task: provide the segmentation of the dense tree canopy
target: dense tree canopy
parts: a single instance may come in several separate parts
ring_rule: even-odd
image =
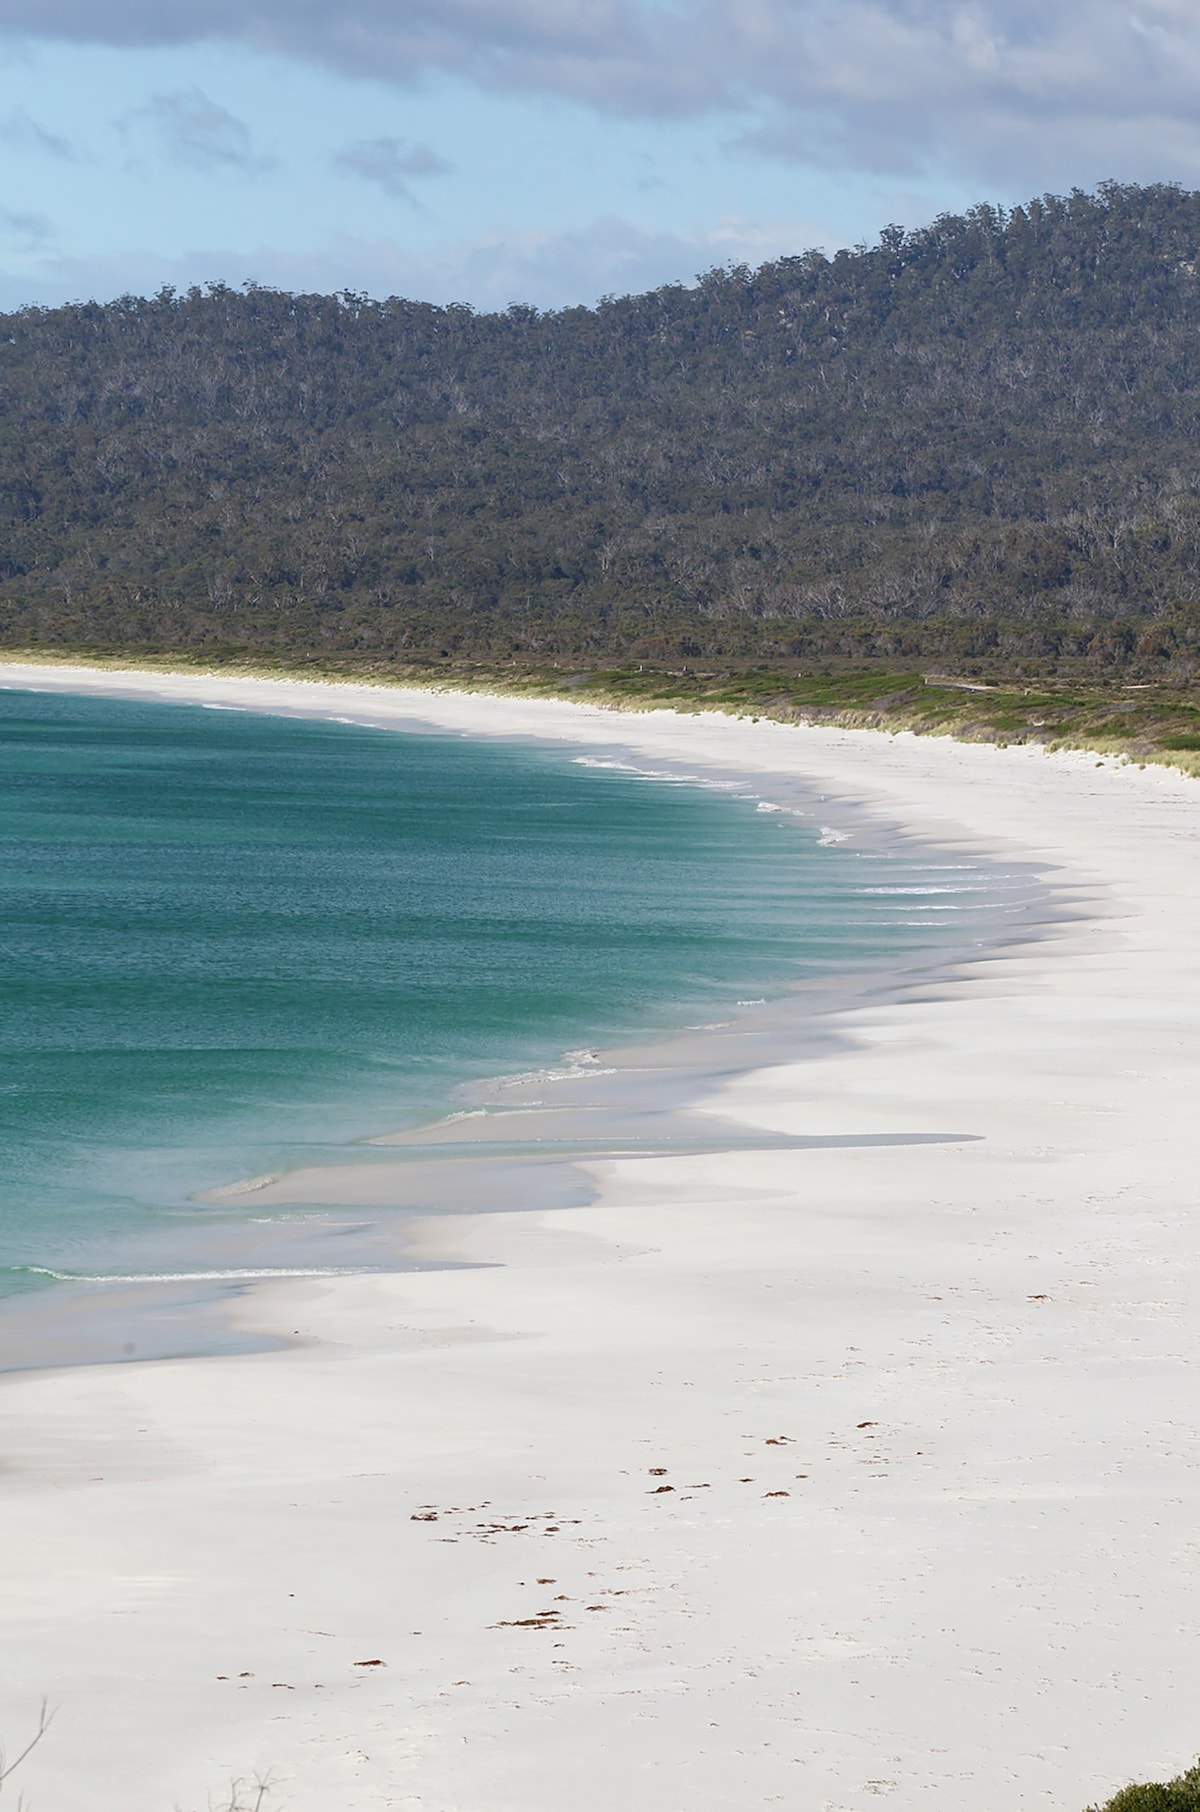
[[[0,640],[56,642],[565,657],[953,653],[1189,666],[1200,629],[1200,194],[1114,185],[1005,211],[984,206],[913,232],[888,227],[876,247],[709,273],[696,283],[545,315],[521,306],[495,316],[404,301],[211,288],[0,316]]]

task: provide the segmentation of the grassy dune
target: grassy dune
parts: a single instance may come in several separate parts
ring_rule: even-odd
[[[744,717],[952,737],[1001,745],[1039,743],[1049,748],[1085,750],[1142,764],[1158,763],[1200,775],[1200,688],[1172,681],[1127,682],[994,676],[988,678],[875,667],[817,672],[778,666],[664,668],[643,663],[583,669],[556,664],[469,662],[405,662],[345,656],[291,654],[277,658],[241,650],[126,653],[82,647],[4,649],[1,660],[179,672],[219,672],[252,676],[478,690],[517,695],[577,699],[621,709],[713,710]]]

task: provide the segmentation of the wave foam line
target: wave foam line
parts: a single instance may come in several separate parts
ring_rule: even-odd
[[[76,1274],[41,1266],[12,1267],[17,1274],[37,1276],[66,1283],[113,1284],[185,1283],[294,1278],[315,1278],[370,1275],[366,1267],[245,1268],[167,1273],[109,1274]]]
[[[689,774],[644,767],[625,761],[587,756],[572,757],[572,764],[590,768],[620,772],[676,786],[689,786],[747,797],[751,796],[740,781],[715,779],[710,776]]]

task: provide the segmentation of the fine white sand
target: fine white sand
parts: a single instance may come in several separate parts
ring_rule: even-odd
[[[825,1054],[737,1078],[711,1105],[746,1128],[807,1134],[958,1132],[974,1142],[640,1157],[592,1164],[600,1193],[593,1207],[423,1222],[419,1249],[484,1267],[263,1285],[237,1305],[245,1326],[299,1338],[290,1350],[0,1379],[0,1552],[4,1573],[0,1732],[16,1746],[46,1693],[59,1716],[20,1778],[36,1812],[191,1812],[260,1771],[277,1783],[266,1804],[305,1812],[742,1812],[779,1805],[808,1812],[1078,1811],[1128,1779],[1173,1773],[1200,1752],[1200,1449],[1197,1432],[1200,1253],[1195,1082],[1200,1023],[1200,791],[1182,776],[1030,750],[484,698],[8,668],[5,682],[133,692],[568,739],[756,773],[806,775],[828,794],[831,825],[849,802],[919,832],[1036,861],[1071,908],[1050,936],[972,966],[922,999],[859,1001]]]

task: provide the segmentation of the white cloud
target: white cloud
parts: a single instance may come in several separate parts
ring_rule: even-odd
[[[648,231],[611,216],[571,231],[496,233],[474,242],[447,242],[425,253],[412,253],[394,242],[341,236],[312,253],[287,252],[265,246],[252,253],[202,251],[168,260],[142,250],[91,258],[48,256],[17,271],[0,269],[0,307],[12,309],[30,302],[51,305],[70,300],[105,299],[124,293],[152,294],[168,283],[178,288],[219,279],[236,286],[247,280],[291,290],[329,293],[347,288],[381,297],[393,294],[440,303],[467,302],[479,309],[501,309],[515,301],[548,308],[593,302],[604,294],[638,293],[671,281],[689,282],[716,263],[756,263],[817,244],[831,247],[838,242],[821,223],[801,220],[775,223],[728,219],[702,231],[681,234]]]
[[[73,147],[65,137],[45,129],[25,110],[17,109],[0,118],[0,141],[11,148],[50,157],[57,160],[71,160],[75,155]]]
[[[1089,180],[1098,175],[1200,177],[1200,9],[1190,0],[1110,0],[690,0],[320,0],[11,0],[0,0],[0,32],[119,45],[156,45],[222,40],[305,59],[351,74],[409,85],[430,71],[448,72],[494,89],[562,95],[601,110],[661,118],[713,111],[751,115],[750,143],[781,156],[894,173],[949,166],[1012,192],[1015,185]]]
[[[527,230],[506,235],[491,235],[471,246],[447,247],[425,266],[426,288],[420,292],[451,301],[456,293],[479,306],[501,308],[516,300],[550,308],[594,301],[601,296],[643,293],[669,281],[691,283],[699,273],[719,263],[761,263],[771,257],[800,251],[812,245],[836,243],[827,229],[814,222],[762,223],[729,218],[697,232],[647,231],[613,215],[576,229],[555,232]]]
[[[206,171],[233,170],[254,174],[269,168],[271,162],[255,152],[251,132],[245,123],[217,103],[196,86],[154,95],[146,104],[126,115],[121,124],[124,129],[149,128],[163,153],[173,162]]]
[[[408,145],[392,136],[357,141],[342,148],[334,158],[335,166],[343,172],[363,178],[377,185],[394,198],[413,202],[415,198],[411,185],[413,180],[450,173],[452,166],[425,144]]]
[[[53,225],[44,214],[0,207],[0,235],[18,250],[25,252],[42,250],[53,237]]]
[[[835,12],[809,3],[774,8],[776,79],[760,88],[770,112],[749,137],[756,147],[830,164],[902,172],[945,161],[1011,190],[1014,185],[1085,180],[1107,172],[1125,177],[1200,176],[1200,11],[1172,0],[1145,0],[1138,15],[1113,0],[1083,0],[1072,6],[1036,6],[1013,0],[972,5],[943,0],[917,7],[898,0],[843,0]]]

